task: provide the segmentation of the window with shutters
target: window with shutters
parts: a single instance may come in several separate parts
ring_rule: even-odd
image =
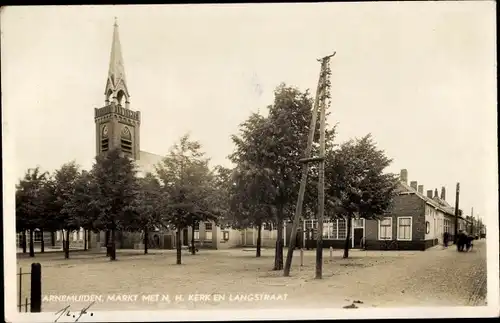
[[[391,217],[387,217],[380,220],[379,221],[379,240],[392,240],[392,219]]]
[[[398,237],[397,235],[398,240],[411,240],[412,238],[412,234],[411,229],[412,231],[412,217],[398,217]]]

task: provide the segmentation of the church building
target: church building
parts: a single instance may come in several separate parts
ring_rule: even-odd
[[[138,176],[143,177],[149,172],[154,173],[155,165],[161,162],[163,156],[141,150],[140,141],[141,111],[132,108],[129,90],[126,77],[123,57],[119,35],[118,25],[115,21],[113,34],[109,67],[105,89],[104,107],[95,108],[96,150],[96,156],[112,149],[119,149],[134,159],[137,166]],[[231,230],[222,230],[212,222],[208,221],[198,225],[195,229],[195,241],[200,247],[219,248],[220,244],[227,245],[229,241],[239,245],[238,232],[232,232],[233,239],[229,238]],[[171,249],[175,247],[175,232],[158,229],[150,234],[149,248]],[[117,233],[117,248],[132,249],[132,248],[143,249],[142,233]],[[184,247],[191,242],[192,228],[186,228],[181,233],[181,241]],[[101,247],[105,246],[105,235],[103,231],[97,238]]]
[[[102,154],[112,149],[119,149],[135,161],[137,168],[137,176],[143,177],[148,173],[155,173],[155,168],[162,160],[164,156],[140,150],[140,143],[141,111],[132,108],[129,90],[125,73],[124,63],[117,22],[115,21],[113,33],[109,67],[104,94],[104,106],[94,109],[96,155]],[[211,220],[197,224],[193,231],[191,226],[181,231],[181,245],[187,247],[193,234],[198,248],[207,248],[216,249],[240,246],[242,242],[243,232],[225,227],[216,226]],[[175,232],[158,228],[154,232],[150,232],[148,249],[176,249]],[[62,249],[64,230],[58,231],[54,234],[36,229],[34,235],[34,244],[36,248],[40,247],[43,240],[45,246],[49,248]],[[116,245],[118,249],[144,249],[143,233],[116,232]],[[97,234],[91,233],[88,242],[88,248],[101,248],[106,246],[105,231]],[[84,229],[70,233],[70,249],[81,249],[84,245]],[[19,249],[21,246],[21,233],[17,233],[16,238],[16,243]]]

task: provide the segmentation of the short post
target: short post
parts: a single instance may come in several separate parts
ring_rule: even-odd
[[[303,264],[303,261],[304,251],[302,247],[300,250],[300,265],[302,268]]]
[[[42,295],[41,278],[41,263],[32,263],[31,268],[31,300],[30,298],[31,312],[36,313],[41,312]]]
[[[25,312],[28,312],[28,299],[26,296],[25,301]]]
[[[19,299],[18,300],[19,312],[22,312],[22,273],[22,268],[19,268],[19,296],[18,294]]]
[[[333,248],[334,247],[330,246],[330,261],[332,261],[333,255]]]

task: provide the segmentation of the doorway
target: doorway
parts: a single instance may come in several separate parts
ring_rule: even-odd
[[[357,218],[359,219],[352,219],[352,230],[351,235],[352,239],[352,243],[351,247],[354,248],[362,248],[364,235],[365,227],[365,219],[361,218]]]
[[[353,239],[354,240],[353,243],[354,243],[353,248],[361,248],[362,246],[363,230],[364,232],[363,228],[354,228]]]

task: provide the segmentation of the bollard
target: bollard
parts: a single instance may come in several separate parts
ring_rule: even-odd
[[[333,256],[333,247],[330,246],[330,260],[332,260]]]
[[[36,313],[41,312],[42,295],[41,278],[41,263],[32,263],[31,268],[31,294],[30,305],[31,309],[30,312],[34,312]]]
[[[303,265],[303,261],[304,251],[302,247],[300,250],[300,256],[301,262],[300,266],[302,267]]]

